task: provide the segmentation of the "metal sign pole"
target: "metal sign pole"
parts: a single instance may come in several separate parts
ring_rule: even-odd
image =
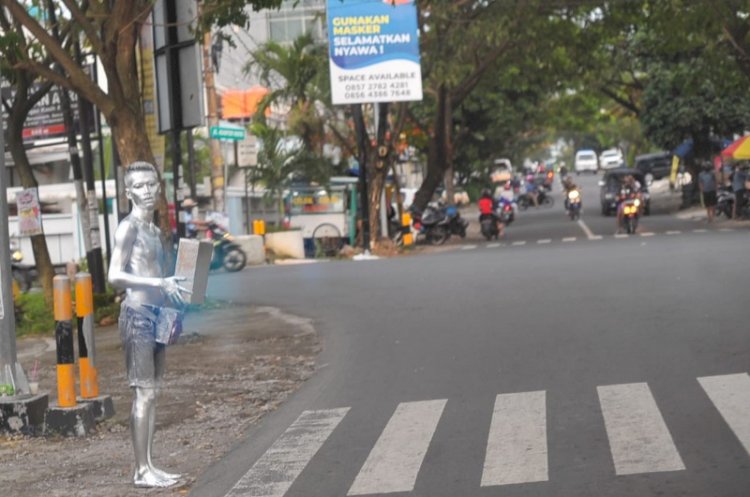
[[[12,385],[14,393],[28,393],[28,383],[21,367],[17,362],[15,327],[16,326],[12,296],[11,271],[10,273],[11,263],[10,257],[8,223],[0,223],[0,385]],[[0,219],[8,219],[9,215],[7,201],[6,169],[4,160],[5,154],[5,147],[3,133],[0,133]],[[0,125],[3,120],[3,109],[0,105]]]

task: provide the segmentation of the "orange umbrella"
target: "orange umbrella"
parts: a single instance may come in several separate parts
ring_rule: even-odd
[[[725,157],[729,157],[737,160],[750,159],[750,135],[746,135],[733,142],[723,150],[722,149],[721,155]]]

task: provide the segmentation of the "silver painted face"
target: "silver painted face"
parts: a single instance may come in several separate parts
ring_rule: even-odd
[[[126,195],[138,208],[150,210],[155,207],[157,196],[160,190],[160,185],[156,174],[149,171],[134,171],[129,176],[126,188]]]

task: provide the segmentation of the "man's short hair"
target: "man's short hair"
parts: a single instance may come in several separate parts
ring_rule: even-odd
[[[132,173],[139,172],[151,172],[155,174],[158,179],[159,175],[155,166],[149,162],[143,161],[135,161],[128,165],[125,172],[124,179],[125,186],[129,186],[129,179]]]

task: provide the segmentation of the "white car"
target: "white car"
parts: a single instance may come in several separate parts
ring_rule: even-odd
[[[622,152],[618,149],[610,149],[602,152],[599,157],[599,165],[601,169],[611,169],[616,168],[621,166],[623,162],[623,157]]]
[[[598,167],[598,162],[596,153],[592,150],[580,150],[576,152],[574,163],[574,169],[577,175],[583,172],[590,171],[596,174]]]

